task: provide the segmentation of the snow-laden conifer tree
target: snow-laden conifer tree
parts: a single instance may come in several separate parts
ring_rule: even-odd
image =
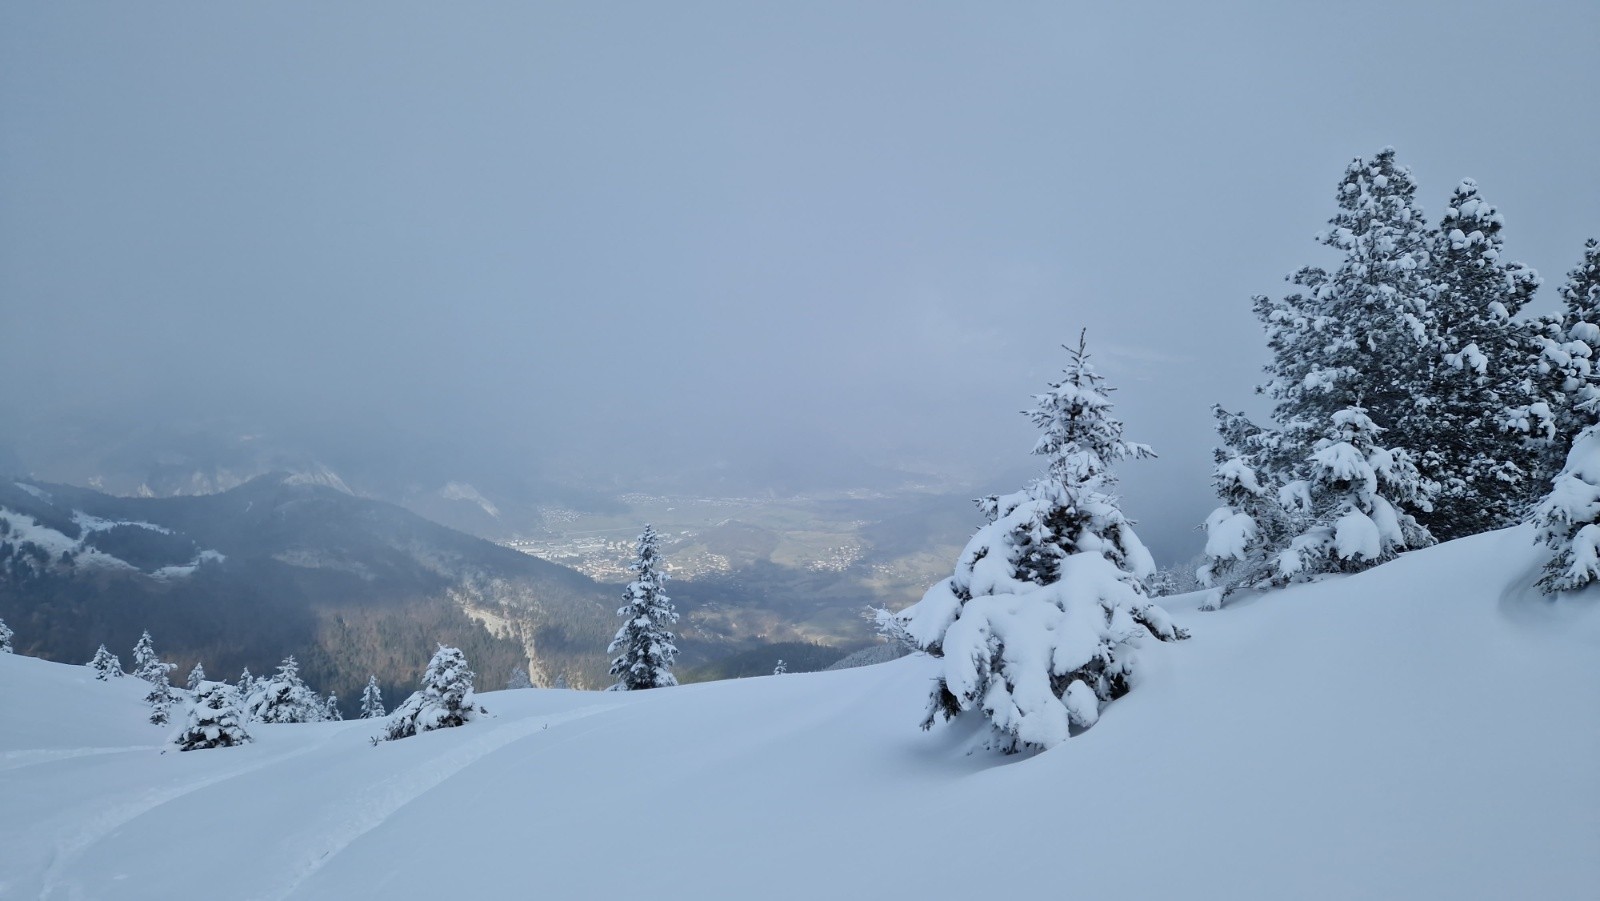
[[[1285,507],[1280,497],[1282,487],[1294,479],[1293,461],[1282,460],[1280,434],[1257,426],[1240,413],[1229,413],[1219,406],[1212,407],[1223,446],[1214,450],[1213,484],[1222,504],[1202,524],[1207,536],[1204,553],[1207,561],[1196,574],[1201,584],[1219,589],[1206,607],[1220,606],[1239,589],[1269,587],[1281,584],[1277,556],[1304,529],[1304,517]]]
[[[134,675],[145,678],[145,674],[158,660],[153,648],[153,641],[149,631],[145,629],[142,633],[133,650]]]
[[[342,721],[343,717],[338,705],[337,693],[331,692],[325,699],[324,708],[324,720],[329,721]]]
[[[1175,573],[1170,568],[1159,568],[1144,581],[1147,596],[1154,598],[1169,596],[1178,593],[1178,579]]]
[[[188,675],[186,682],[186,688],[191,692],[196,691],[202,682],[207,681],[205,672],[202,664],[197,662]]]
[[[117,656],[110,653],[104,644],[101,644],[92,659],[86,665],[95,670],[97,680],[104,681],[124,675],[120,662]]]
[[[1453,193],[1434,238],[1431,288],[1427,319],[1440,365],[1430,365],[1433,380],[1429,388],[1424,427],[1406,428],[1405,447],[1426,463],[1426,476],[1440,486],[1431,510],[1417,515],[1441,541],[1491,530],[1519,522],[1539,491],[1537,440],[1549,432],[1549,406],[1544,405],[1526,362],[1535,351],[1535,329],[1515,319],[1540,284],[1536,272],[1505,257],[1501,236],[1504,218],[1480,197],[1476,183],[1463,179]]]
[[[14,653],[12,643],[14,632],[5,624],[3,620],[0,620],[0,653]]]
[[[1154,572],[1153,560],[1118,507],[1111,466],[1124,459],[1154,456],[1148,447],[1124,440],[1103,379],[1092,369],[1082,335],[1063,378],[1037,396],[1029,417],[1043,432],[1033,452],[1046,459],[1046,475],[1018,493],[981,499],[979,505],[989,523],[978,530],[958,559],[953,576],[932,587],[920,602],[897,614],[898,627],[917,647],[943,660],[923,726],[980,709],[992,726],[990,745],[1006,752],[1049,748],[1095,723],[1103,706],[1128,691],[1136,663],[1135,649],[1145,637],[1171,640],[1186,637],[1146,595],[1142,580]]]
[[[247,721],[270,723],[296,723],[319,722],[326,718],[325,703],[299,677],[297,660],[292,655],[284,659],[275,675],[255,681],[244,702],[243,707]]]
[[[1540,318],[1537,322],[1537,355],[1533,361],[1533,376],[1542,394],[1526,413],[1529,431],[1538,432],[1541,424],[1549,423],[1542,435],[1542,467],[1552,476],[1561,469],[1567,452],[1577,435],[1592,421],[1587,409],[1600,402],[1600,241],[1587,240],[1583,261],[1568,273],[1566,282],[1559,290],[1565,309],[1559,314]]]
[[[1307,478],[1286,484],[1281,493],[1284,506],[1303,518],[1304,528],[1278,556],[1278,578],[1283,581],[1324,573],[1361,571],[1390,559],[1400,551],[1434,544],[1434,538],[1406,510],[1426,508],[1434,487],[1421,477],[1406,451],[1381,447],[1377,440],[1382,431],[1359,406],[1334,413],[1331,426],[1308,459]]]
[[[389,716],[382,739],[394,740],[433,730],[461,726],[487,711],[476,704],[473,686],[474,673],[470,670],[460,649],[440,645],[428,665],[423,676],[421,689],[410,696]]]
[[[863,617],[873,624],[874,630],[885,643],[897,646],[904,654],[920,650],[920,645],[905,629],[905,622],[894,612],[885,607],[869,606],[863,611]]]
[[[169,672],[175,668],[175,664],[163,662],[155,653],[150,633],[146,630],[142,634],[133,651],[134,675],[154,684],[158,679],[165,680]]]
[[[1416,187],[1409,170],[1396,162],[1393,148],[1385,148],[1370,160],[1357,158],[1348,166],[1337,193],[1338,211],[1317,239],[1343,256],[1333,271],[1306,266],[1288,279],[1300,289],[1282,298],[1255,297],[1255,312],[1264,325],[1273,358],[1262,391],[1275,398],[1274,418],[1279,426],[1282,458],[1297,464],[1312,452],[1333,413],[1363,403],[1376,423],[1391,431],[1390,442],[1404,448],[1420,434],[1428,433],[1428,390],[1436,363],[1431,343],[1428,298],[1431,291],[1430,232],[1414,199]]]
[[[1567,281],[1559,291],[1568,314],[1575,320],[1594,322],[1600,318],[1600,241],[1592,238],[1586,240],[1583,261],[1568,273]]]
[[[150,706],[149,721],[155,725],[166,725],[170,719],[170,710],[179,698],[169,681],[166,670],[158,668],[152,670],[153,675],[148,677],[151,687],[144,700]]]
[[[1592,424],[1579,433],[1568,454],[1564,468],[1554,479],[1551,492],[1535,508],[1533,519],[1539,539],[1551,548],[1552,556],[1537,584],[1547,593],[1577,591],[1600,579],[1600,424]]]
[[[242,671],[238,681],[234,687],[235,692],[239,699],[242,711],[246,703],[253,693],[258,680],[253,676],[249,668],[245,667]]]
[[[172,739],[181,751],[219,747],[229,747],[253,741],[242,723],[235,692],[231,687],[219,682],[202,681],[194,688],[194,697],[187,709],[186,724]]]
[[[386,716],[386,712],[379,687],[375,675],[371,675],[362,695],[360,709],[360,717],[364,719],[379,718]]]
[[[784,660],[780,658],[777,663],[773,671],[773,675],[783,675],[787,673],[786,665]]]
[[[533,684],[526,667],[521,665],[513,667],[507,682],[507,689],[515,690],[520,689],[532,688]]]
[[[609,673],[618,679],[610,690],[640,690],[677,685],[677,681],[671,671],[677,652],[671,627],[679,617],[664,589],[668,577],[660,561],[657,531],[647,524],[637,541],[635,561],[629,566],[635,577],[625,590],[625,605],[617,611],[624,621],[608,648],[608,652],[622,651],[612,662]]]

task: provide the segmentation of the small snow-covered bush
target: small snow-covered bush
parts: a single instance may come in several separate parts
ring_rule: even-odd
[[[194,697],[188,708],[186,724],[175,736],[173,741],[183,751],[219,747],[229,747],[250,742],[252,738],[243,726],[234,691],[230,686],[220,682],[202,681],[196,687]]]
[[[1572,591],[1583,588],[1600,578],[1600,424],[1586,427],[1577,437],[1568,454],[1565,466],[1553,481],[1552,491],[1536,506],[1533,517],[1539,539],[1552,549],[1552,556],[1537,584],[1547,593]]]
[[[5,624],[3,620],[0,620],[0,653],[14,653],[12,645],[12,640],[14,636],[14,632]]]
[[[389,716],[382,738],[392,740],[408,737],[424,732],[464,725],[486,710],[476,704],[473,687],[474,674],[468,667],[463,653],[458,649],[440,645],[427,667],[422,679],[422,688],[410,696]]]

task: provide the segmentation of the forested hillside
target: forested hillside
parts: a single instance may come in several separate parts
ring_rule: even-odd
[[[245,666],[260,674],[291,653],[298,656],[308,683],[352,700],[373,673],[388,691],[409,692],[418,671],[440,640],[466,649],[486,684],[503,684],[514,669],[531,669],[536,681],[598,688],[605,683],[604,647],[614,626],[612,590],[562,567],[438,526],[397,507],[278,475],[262,477],[221,494],[166,498],[118,498],[66,485],[0,482],[0,617],[19,630],[19,653],[81,664],[103,643],[123,656],[145,628],[153,632],[166,659],[186,669],[199,661],[216,677],[235,677]]]

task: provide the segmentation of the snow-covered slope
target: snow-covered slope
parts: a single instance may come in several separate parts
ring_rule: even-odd
[[[1143,684],[1108,709],[1097,727],[1038,757],[963,755],[964,729],[916,730],[933,669],[919,656],[865,668],[616,694],[529,690],[482,695],[493,717],[464,727],[371,747],[372,722],[254,727],[258,742],[239,749],[157,753],[163,730],[143,725],[134,685],[93,682],[88,670],[0,655],[0,898],[714,898],[1591,898],[1600,875],[1600,601],[1589,595],[1549,603],[1529,589],[1541,558],[1526,528],[1470,538],[1406,556],[1368,573],[1285,590],[1206,615],[1171,603],[1194,640],[1146,648]]]

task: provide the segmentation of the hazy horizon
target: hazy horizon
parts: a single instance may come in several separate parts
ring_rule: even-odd
[[[809,473],[873,480],[904,469],[995,488],[1031,469],[1032,429],[1018,411],[1059,372],[1081,327],[1133,439],[1153,444],[1161,459],[1123,466],[1121,490],[1147,541],[1177,559],[1210,505],[1210,404],[1265,412],[1252,390],[1267,354],[1248,298],[1281,291],[1287,272],[1332,258],[1310,239],[1334,211],[1334,189],[1348,160],[1393,144],[1414,172],[1431,222],[1459,179],[1472,176],[1506,217],[1506,249],[1545,277],[1534,312],[1555,308],[1555,289],[1600,227],[1594,98],[1600,85],[1600,5],[1576,2],[1510,8],[1485,3],[1116,5],[737,4],[473,5],[283,3],[260,7],[62,2],[0,8],[0,354],[10,364],[0,444],[36,470],[85,454],[185,429],[259,430],[322,457],[447,478],[454,469],[621,490],[670,478],[713,485],[719,466],[798,483]]]

